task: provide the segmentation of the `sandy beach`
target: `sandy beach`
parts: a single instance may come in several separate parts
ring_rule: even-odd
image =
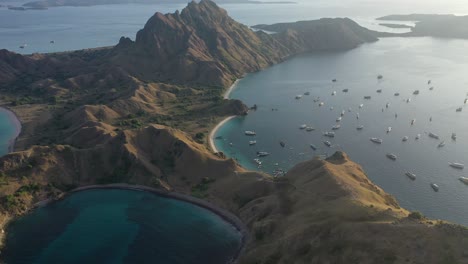
[[[219,128],[225,124],[227,122],[236,117],[237,116],[229,116],[216,125],[212,130],[209,135],[209,143],[210,147],[214,153],[215,153],[219,152],[214,142],[214,137]]]
[[[15,126],[15,132],[14,136],[10,139],[8,148],[8,152],[13,152],[14,150],[15,142],[21,131],[21,123],[15,113],[5,108],[1,107],[0,108],[0,112],[4,112],[8,114],[9,118]]]
[[[229,99],[229,97],[231,93],[236,87],[238,83],[240,80],[241,79],[237,79],[229,88],[230,89],[227,89],[223,95],[224,100],[225,99]]]

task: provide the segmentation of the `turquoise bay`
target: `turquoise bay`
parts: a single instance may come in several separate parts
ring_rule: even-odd
[[[256,168],[254,160],[257,151],[266,151],[272,154],[262,159],[262,170],[270,173],[277,168],[288,170],[294,165],[317,155],[329,155],[338,150],[345,150],[353,160],[362,165],[371,180],[396,197],[402,206],[411,210],[418,210],[431,217],[468,225],[468,187],[457,179],[467,174],[463,171],[450,168],[448,162],[458,162],[468,164],[468,114],[464,104],[468,89],[468,79],[465,74],[468,67],[468,56],[464,50],[468,41],[425,38],[389,38],[345,52],[308,54],[296,57],[260,72],[248,75],[239,82],[230,97],[241,100],[250,106],[257,104],[258,110],[228,122],[216,134],[224,139],[214,141],[219,150],[236,159],[247,168]],[[322,132],[331,131],[343,109],[345,113],[334,138],[330,139],[322,136]],[[307,132],[298,128],[302,123],[316,128],[314,132]],[[254,138],[244,136],[244,130],[254,130],[258,135]],[[383,145],[377,145],[369,141],[371,137],[383,138]],[[417,174],[417,179],[412,181],[405,176],[405,171]],[[386,153],[394,153],[399,157],[395,162],[387,158]],[[434,192],[430,187],[431,182],[440,185],[440,192]],[[437,140],[428,137],[429,132],[438,134],[441,139]],[[313,100],[318,97],[326,104],[321,107]],[[333,143],[330,149],[323,144],[326,139]],[[310,92],[299,101],[294,96]],[[257,140],[257,145],[249,146],[249,140]],[[459,136],[456,141],[451,139],[452,132]],[[437,148],[441,141],[446,141],[445,147]],[[463,112],[455,112],[456,108],[463,106]],[[287,143],[285,149],[280,146],[279,141]],[[378,74],[385,76],[382,81],[377,80]],[[361,132],[355,128],[360,125],[365,126]],[[372,96],[372,100],[363,100],[366,95]],[[406,143],[401,140],[404,136],[410,137]],[[421,134],[421,140],[415,140],[416,134]],[[420,95],[413,95],[414,90],[420,90]],[[319,148],[315,151],[311,148],[310,143]],[[416,119],[416,123],[411,127],[411,119]],[[392,127],[392,132],[386,133],[388,127]],[[355,118],[358,111],[361,119]],[[350,89],[345,94],[342,89]],[[359,104],[365,105],[359,110]],[[332,84],[334,78],[339,80]],[[401,96],[393,96],[398,92]],[[431,85],[426,84],[431,79]],[[334,90],[337,94],[332,96]]]

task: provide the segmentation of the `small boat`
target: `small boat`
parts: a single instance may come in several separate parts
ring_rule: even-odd
[[[317,148],[314,144],[310,144],[310,146],[313,150],[317,150]]]
[[[419,140],[421,138],[421,134],[417,134],[415,138],[417,140]]]
[[[392,129],[392,127],[388,127],[387,129],[387,133],[390,133]]]
[[[435,139],[439,139],[440,137],[438,135],[431,132],[427,135],[430,135],[428,136]]]
[[[261,163],[260,159],[256,158],[254,159],[253,159],[255,163],[259,166],[261,166],[262,162]]]
[[[296,95],[295,99],[301,99],[302,97],[302,95]]]
[[[333,79],[332,81],[333,83],[337,82],[337,79]]]
[[[257,156],[260,157],[264,157],[270,155],[270,153],[262,151],[258,151],[260,152],[257,152]]]
[[[307,126],[305,130],[308,132],[314,131],[315,129],[315,128],[308,126],[308,128]]]
[[[333,96],[336,95],[336,91],[333,91],[331,95]]]
[[[360,117],[359,113],[356,113],[356,119],[359,119]]]
[[[54,44],[55,42],[56,41],[52,40],[51,39],[50,44]]]
[[[409,97],[406,101],[407,103],[411,102],[411,99]]]
[[[329,131],[325,132],[324,131],[323,136],[334,138],[332,137],[335,137],[335,133],[333,132],[327,132]]]
[[[304,95],[308,95],[306,96],[310,95],[310,92],[305,92]]]
[[[390,104],[391,103],[386,103],[386,108],[389,108]]]
[[[371,99],[371,96],[364,96],[364,99],[369,99],[367,100]]]
[[[432,84],[431,83],[431,80],[428,80],[428,85]]]
[[[360,125],[355,129],[359,130],[363,130],[364,126],[362,125]]]
[[[378,144],[382,144],[383,142],[383,140],[378,138],[370,138],[370,142],[371,141]]]
[[[438,148],[441,148],[445,146],[445,141],[443,141],[438,144]]]
[[[406,172],[405,175],[412,180],[415,180],[416,179],[416,175],[414,173]]]
[[[383,79],[383,76],[382,75],[378,75],[377,78],[379,80]]]
[[[457,138],[457,137],[456,133],[452,133],[452,137],[451,135],[452,140],[456,140]]]
[[[438,192],[439,188],[440,187],[436,184],[434,183],[430,183],[432,184],[430,185],[435,192]]]
[[[343,89],[342,92],[347,93],[349,90],[350,89]]]
[[[465,184],[468,185],[468,178],[466,177],[460,177],[459,180]]]
[[[467,97],[464,101],[464,104],[467,104],[468,100],[468,99]]]
[[[326,146],[331,147],[332,145],[330,141],[325,141],[323,142]]]
[[[320,107],[324,105],[324,102],[320,102],[319,105]]]
[[[285,142],[281,141],[280,142],[280,146],[284,148],[285,146]]]
[[[462,112],[463,108],[461,107],[460,107],[456,109],[456,112]]]
[[[338,117],[336,120],[336,122],[340,122],[342,119],[342,117]]]
[[[402,140],[404,142],[408,141],[409,137],[408,136],[404,136]]]
[[[432,90],[430,91],[434,90],[434,87],[430,87],[429,90]]]
[[[397,156],[396,155],[391,153],[387,153],[386,155],[389,159],[394,160],[398,159],[397,158]]]
[[[332,130],[336,130],[340,129],[341,126],[338,124],[334,126],[333,125]]]
[[[344,116],[345,114],[345,110],[342,110],[341,114],[339,115]]]
[[[244,131],[245,135],[250,136],[255,136],[256,134],[256,132],[254,131],[245,131],[245,133]]]
[[[301,126],[298,128],[302,130],[307,128],[307,125],[305,124],[301,124],[303,125],[299,125]]]
[[[395,93],[394,96],[399,96],[401,94],[399,93]]]
[[[415,90],[413,93],[413,95],[417,95],[421,92],[419,90]]]
[[[457,169],[464,169],[464,164],[458,163],[449,163],[449,167],[450,166]]]
[[[230,147],[234,146],[233,145],[232,141],[230,144],[229,142]]]
[[[378,89],[376,92],[378,93],[382,93],[382,89]]]
[[[361,104],[360,103],[359,108],[363,108],[363,106],[365,105]]]
[[[412,119],[411,121],[411,125],[415,125],[414,124],[416,121],[416,119]]]
[[[249,141],[249,145],[251,146],[256,144],[258,142],[254,141]]]
[[[23,49],[27,47],[27,44],[24,44],[19,46],[22,50]]]

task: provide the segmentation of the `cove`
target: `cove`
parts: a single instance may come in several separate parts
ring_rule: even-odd
[[[258,105],[258,109],[245,116],[235,118],[223,125],[214,135],[216,148],[227,156],[236,159],[245,168],[261,170],[271,174],[277,168],[288,170],[296,164],[319,155],[328,156],[339,150],[346,152],[352,160],[362,165],[369,178],[387,192],[395,196],[401,205],[410,210],[417,210],[429,217],[468,225],[468,187],[458,179],[467,176],[467,171],[455,169],[449,166],[449,162],[457,162],[468,165],[468,106],[464,102],[468,92],[468,79],[466,73],[468,65],[468,56],[464,50],[468,44],[467,40],[423,38],[387,38],[371,44],[366,44],[350,51],[307,54],[295,57],[257,73],[249,74],[239,82],[229,97],[243,101],[248,106]],[[270,152],[269,156],[260,158],[263,166],[259,169],[254,161],[258,151]],[[338,123],[341,127],[334,138],[323,137],[323,132],[330,131]],[[316,129],[309,132],[299,129],[303,123]],[[384,142],[379,145],[369,141],[371,137],[381,138]],[[243,134],[247,130],[255,131],[257,135],[253,138]],[[414,173],[418,177],[413,181],[406,176],[406,172]],[[395,162],[386,157],[387,152],[398,156]],[[429,186],[433,182],[441,187],[437,193]],[[429,138],[429,133],[439,134],[440,139]],[[343,110],[344,114],[340,123],[336,121]],[[457,140],[451,140],[452,132],[457,134]],[[328,139],[332,146],[328,148],[324,143]],[[319,96],[324,105],[314,101]],[[256,145],[248,145],[251,140],[256,140]],[[410,138],[406,143],[402,140],[406,135]],[[301,100],[295,99],[296,95],[303,95]],[[371,100],[365,100],[363,96],[371,96]],[[285,147],[280,147],[280,141],[285,142]],[[318,149],[312,149],[309,144],[314,144]],[[391,133],[386,133],[388,127],[392,127]],[[360,125],[364,126],[363,130],[356,129]],[[444,140],[445,146],[437,147]],[[419,140],[415,139],[418,134],[422,134]],[[379,81],[377,75],[384,75]],[[419,89],[419,95],[412,94]],[[461,106],[463,111],[455,112]],[[410,125],[413,118],[416,122]]]
[[[39,208],[9,224],[6,240],[6,247],[2,252],[2,258],[8,263],[156,263],[167,264],[230,263],[237,255],[242,243],[242,235],[235,227],[211,211],[187,202],[160,196],[151,192],[121,189],[90,189],[73,193],[63,199]]]
[[[19,135],[21,128],[20,122],[12,112],[4,108],[0,108],[0,157],[8,153],[9,152],[13,151],[14,144],[15,138]]]

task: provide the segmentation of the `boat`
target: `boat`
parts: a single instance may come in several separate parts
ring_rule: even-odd
[[[406,172],[405,175],[412,180],[415,180],[416,179],[416,175],[414,173]]]
[[[435,192],[438,192],[439,188],[440,187],[436,184],[434,183],[430,183],[432,184],[430,185]]]
[[[336,95],[336,91],[333,91],[331,95],[333,96]]]
[[[401,94],[399,93],[395,93],[394,96],[399,96]]]
[[[270,153],[262,151],[258,151],[260,152],[257,152],[257,156],[260,157],[264,157],[270,155]]]
[[[350,89],[343,89],[342,92],[347,93],[349,90]]]
[[[431,80],[428,80],[428,85],[432,84],[431,83]]]
[[[256,158],[254,159],[253,159],[255,163],[259,166],[261,166],[262,162],[261,163],[260,159]]]
[[[378,89],[376,92],[378,93],[382,93],[382,89]]]
[[[304,95],[310,95],[310,92],[305,92]]]
[[[256,134],[256,132],[252,131],[245,131],[245,133],[244,131],[245,135],[250,136],[255,136]]]
[[[296,95],[295,99],[301,99],[302,97],[302,95]]]
[[[359,119],[360,116],[359,113],[356,113],[356,119]]]
[[[421,136],[421,134],[417,134],[415,138],[417,140],[419,140]]]
[[[330,107],[330,110],[333,110],[334,108],[335,107]]]
[[[449,165],[450,166],[457,169],[464,169],[464,164],[458,163],[454,163],[450,162]]]
[[[333,125],[332,130],[336,130],[340,129],[341,126],[338,124],[334,126]]]
[[[338,117],[336,120],[336,122],[340,122],[342,119],[342,117]]]
[[[233,144],[231,141],[229,144],[232,148]]]
[[[371,141],[378,144],[382,144],[383,142],[383,140],[378,138],[370,138],[370,142]]]
[[[280,142],[280,146],[284,148],[285,146],[285,142],[281,141]]]
[[[360,103],[359,108],[363,108],[363,106],[365,105],[361,104]]]
[[[364,99],[371,99],[371,96],[364,96]]]
[[[258,142],[254,141],[249,141],[249,145],[251,146],[256,144]]]
[[[460,177],[459,180],[465,184],[468,185],[468,178],[466,177]]]
[[[429,90],[432,90],[430,91],[434,90],[434,87],[430,87]]]
[[[438,135],[431,132],[427,135],[430,135],[428,136],[435,139],[439,139],[440,137]]]
[[[409,137],[408,136],[404,136],[402,140],[404,142],[408,141]]]
[[[333,79],[332,81],[333,83],[337,82],[337,79]]]
[[[467,104],[468,100],[468,99],[467,97],[464,101],[464,104]]]
[[[331,147],[332,145],[330,141],[325,141],[323,142],[326,146]]]
[[[406,101],[407,103],[411,102],[411,99],[409,97]]]
[[[445,145],[445,141],[443,141],[438,144],[438,148],[444,147]]]
[[[379,80],[383,79],[383,76],[382,75],[378,75],[377,78]]]
[[[364,126],[362,125],[360,125],[355,129],[359,130],[363,130]]]
[[[308,126],[308,128],[307,126],[305,130],[309,132],[316,130],[315,129],[315,128]]]
[[[342,110],[341,114],[339,115],[344,116],[345,114],[345,110]]]
[[[396,155],[391,153],[387,153],[386,155],[389,159],[394,160],[398,159],[397,158],[397,156]]]
[[[317,148],[314,144],[310,144],[310,146],[313,150],[317,150]]]
[[[452,137],[451,135],[452,140],[456,140],[457,138],[457,137],[456,133],[452,133]]]
[[[415,95],[417,95],[421,92],[419,90],[415,90],[413,93]]]
[[[56,41],[52,40],[51,39],[50,44],[54,44],[55,42]]]
[[[305,124],[303,124],[298,128],[302,130],[307,128],[307,125]]]
[[[414,124],[416,121],[416,119],[412,119],[411,124],[411,125],[415,125]]]
[[[463,108],[461,107],[460,107],[456,109],[456,112],[462,112]]]
[[[393,127],[388,127],[387,129],[387,133],[391,132],[392,128]]]
[[[327,132],[329,131],[325,132],[324,131],[323,136],[334,138],[332,137],[335,137],[335,133],[333,132]]]
[[[319,105],[320,107],[324,105],[324,102],[320,102]]]

